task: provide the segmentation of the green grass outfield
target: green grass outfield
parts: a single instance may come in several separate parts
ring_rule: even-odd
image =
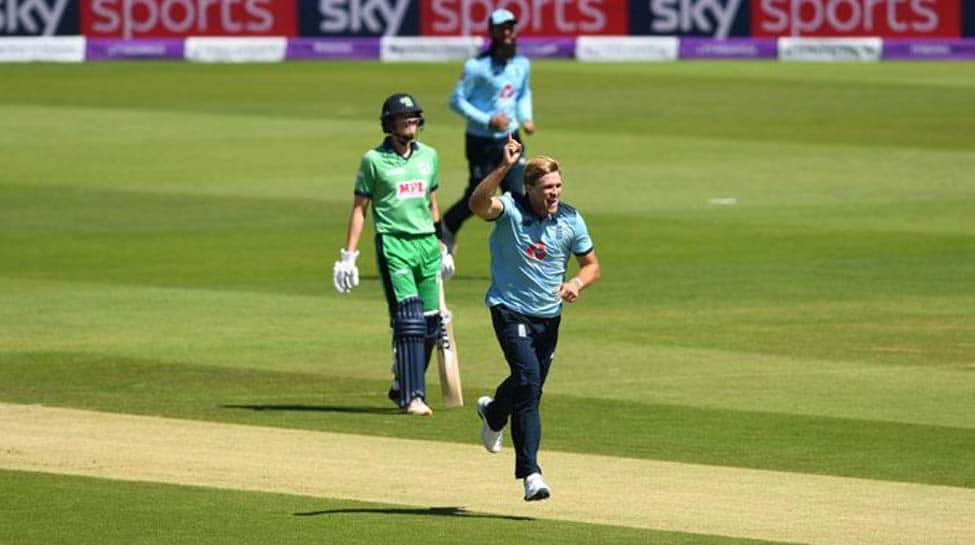
[[[563,160],[567,200],[585,213],[602,264],[603,279],[566,312],[556,364],[545,389],[543,449],[975,488],[975,139],[975,63],[798,64],[749,62],[594,65],[536,61],[533,78],[538,134],[527,140],[529,153],[548,153]],[[461,194],[466,178],[461,120],[446,107],[460,65],[325,63],[232,66],[145,62],[72,65],[0,65],[0,401],[475,444],[478,427],[471,410],[438,411],[430,422],[400,418],[383,395],[389,379],[389,333],[368,230],[360,263],[364,283],[350,296],[337,296],[331,286],[331,268],[344,237],[358,157],[379,141],[378,106],[394,90],[414,93],[427,111],[423,140],[440,149],[443,208]],[[456,516],[385,506],[0,471],[0,543],[37,543],[139,543],[216,543],[375,542],[403,529],[432,543],[488,543],[483,535],[551,534],[553,543],[745,543],[739,540],[596,526]],[[467,400],[490,391],[505,371],[482,300],[488,279],[485,224],[470,220],[459,237],[458,275],[446,285],[454,312]],[[339,512],[342,516],[296,517],[294,512]],[[435,410],[439,407],[435,373],[429,373]],[[131,506],[151,501],[154,518]],[[115,541],[98,530],[117,527]]]

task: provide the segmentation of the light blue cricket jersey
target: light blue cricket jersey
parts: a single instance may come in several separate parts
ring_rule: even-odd
[[[495,224],[490,240],[492,282],[485,299],[489,307],[500,304],[525,315],[545,318],[560,315],[562,303],[556,290],[564,280],[570,255],[583,256],[593,251],[593,244],[581,214],[571,206],[560,202],[557,213],[541,219],[532,212],[526,197],[505,192],[500,198],[504,207]]]
[[[505,63],[496,63],[487,51],[467,61],[464,66],[463,73],[451,96],[450,106],[467,119],[467,133],[480,137],[501,138],[518,129],[522,121],[533,119],[531,90],[529,85],[530,65],[528,58],[521,55],[516,55]],[[505,113],[511,120],[508,129],[496,132],[489,124],[491,117],[499,113]]]

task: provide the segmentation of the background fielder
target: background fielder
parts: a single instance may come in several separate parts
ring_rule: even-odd
[[[441,321],[437,275],[442,272],[446,278],[453,273],[453,262],[438,239],[439,219],[436,192],[439,186],[437,150],[416,141],[417,135],[424,122],[421,107],[411,95],[399,93],[390,96],[383,103],[380,119],[386,137],[380,145],[365,153],[361,161],[354,189],[355,197],[349,220],[346,244],[334,266],[334,284],[339,293],[347,293],[358,284],[357,249],[370,201],[374,212],[376,257],[392,325],[394,350],[394,371],[399,387],[397,402],[403,413],[428,416],[433,413],[426,403],[425,372],[434,346],[440,337]]]
[[[496,222],[490,237],[491,265],[491,284],[486,297],[496,335],[511,373],[497,388],[494,398],[484,396],[478,400],[477,411],[482,420],[482,437],[485,447],[492,453],[501,449],[502,430],[510,418],[515,454],[515,477],[524,479],[525,501],[541,500],[550,496],[550,489],[543,479],[537,456],[541,437],[540,400],[557,344],[563,301],[576,302],[582,289],[598,279],[600,268],[587,227],[580,213],[560,200],[563,183],[558,162],[548,156],[538,156],[527,162],[524,175],[525,195],[505,193],[500,197],[493,196],[499,183],[517,161],[522,151],[520,143],[509,137],[505,146],[501,165],[487,176],[477,187],[470,200],[471,210],[481,218]],[[565,276],[570,255],[575,255],[580,265],[578,275],[566,282]]]
[[[505,9],[496,9],[489,17],[490,48],[467,62],[450,98],[450,106],[466,119],[465,152],[469,169],[469,180],[464,195],[443,214],[444,238],[449,252],[453,252],[456,236],[463,223],[472,215],[468,202],[477,184],[501,163],[503,149],[509,135],[520,142],[519,127],[529,134],[534,134],[532,95],[529,83],[531,67],[528,58],[517,54],[517,22],[513,14]],[[517,163],[510,169],[501,182],[502,191],[522,194],[523,163]]]

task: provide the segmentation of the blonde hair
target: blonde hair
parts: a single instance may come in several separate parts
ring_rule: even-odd
[[[524,184],[527,186],[534,186],[539,179],[550,173],[560,171],[559,162],[555,159],[546,155],[538,155],[529,160],[526,164],[524,172]]]

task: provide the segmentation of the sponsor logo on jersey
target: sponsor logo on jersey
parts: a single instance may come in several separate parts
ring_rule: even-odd
[[[423,198],[426,194],[426,182],[423,180],[415,180],[411,181],[398,182],[397,186],[397,197],[401,199],[406,199]]]
[[[538,260],[542,260],[548,255],[546,249],[546,245],[542,242],[530,244],[526,250],[526,255],[530,258]]]
[[[500,91],[498,96],[503,99],[511,99],[514,95],[514,86],[510,83],[506,83]]]

